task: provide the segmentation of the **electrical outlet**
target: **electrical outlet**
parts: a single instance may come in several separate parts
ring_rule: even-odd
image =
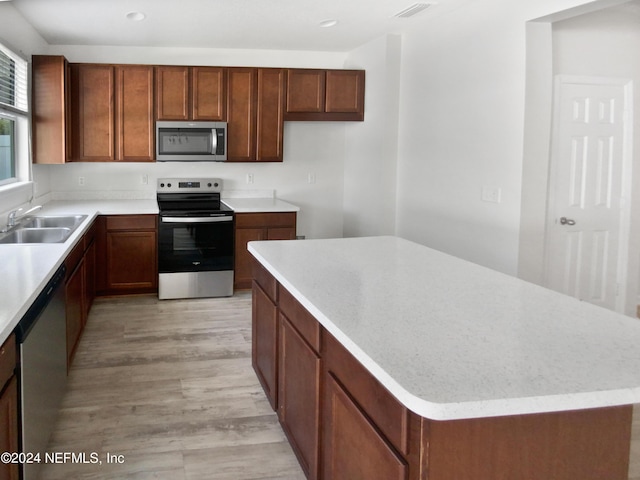
[[[249,184],[253,184],[254,182],[254,175],[252,173],[248,173],[246,176],[246,183]]]
[[[85,177],[83,176],[79,176],[78,179],[78,185],[80,186],[84,186],[85,184]]]
[[[308,173],[308,179],[307,177],[308,184],[315,184],[316,182],[316,174],[314,173]]]
[[[493,203],[501,203],[501,188],[497,187],[483,186],[482,189],[482,195],[481,197],[483,201]]]
[[[144,174],[141,177],[141,184],[146,185],[148,184],[149,178],[148,180],[148,175]]]

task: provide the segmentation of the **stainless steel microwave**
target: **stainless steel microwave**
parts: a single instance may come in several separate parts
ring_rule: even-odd
[[[227,161],[227,122],[178,121],[156,121],[156,161]]]

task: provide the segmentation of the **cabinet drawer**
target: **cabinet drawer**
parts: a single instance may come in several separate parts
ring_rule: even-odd
[[[352,356],[333,336],[323,329],[322,334],[323,357],[328,369],[350,393],[359,406],[375,424],[395,448],[403,454],[408,454],[409,416],[409,411],[398,402],[385,387],[376,380],[361,363]]]
[[[117,230],[131,230],[154,229],[156,228],[156,215],[119,215],[117,216],[106,216],[106,228],[108,231]]]
[[[14,334],[11,334],[0,348],[0,391],[2,390],[9,379],[13,376],[16,364],[16,342]]]
[[[300,334],[318,354],[320,350],[320,323],[284,288],[279,285],[279,306],[281,311]]]
[[[67,270],[66,273],[66,280],[70,277],[78,264],[84,255],[85,247],[85,238],[83,237],[76,245],[68,255],[64,262]]]
[[[277,283],[274,277],[256,260],[252,257],[252,277],[260,286],[268,296],[274,303],[277,303]]]
[[[243,228],[260,227],[264,228],[279,227],[290,227],[296,225],[296,212],[279,212],[277,213],[240,213],[236,214],[236,228]]]

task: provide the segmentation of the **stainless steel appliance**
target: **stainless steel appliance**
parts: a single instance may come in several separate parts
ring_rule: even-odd
[[[184,178],[166,178],[158,180],[157,195],[159,210],[158,260],[159,276],[159,299],[232,296],[233,292],[234,242],[234,212],[221,201],[222,180],[215,178],[188,179]]]
[[[225,161],[227,157],[227,122],[160,121],[156,121],[156,161]]]
[[[20,355],[20,375],[22,451],[33,454],[40,453],[43,460],[46,449],[57,418],[59,407],[65,392],[67,379],[66,346],[66,318],[64,284],[66,268],[62,265],[17,325],[16,332]],[[23,467],[23,480],[32,480],[38,478],[41,463],[25,463]]]

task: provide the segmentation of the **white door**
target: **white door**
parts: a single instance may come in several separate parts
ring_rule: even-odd
[[[631,83],[627,80],[606,79],[559,76],[556,80],[554,99],[554,128],[552,138],[550,179],[545,258],[546,285],[550,288],[607,308],[623,312],[626,281],[626,263],[629,215],[628,202],[631,176],[630,137],[629,132],[631,121]]]

